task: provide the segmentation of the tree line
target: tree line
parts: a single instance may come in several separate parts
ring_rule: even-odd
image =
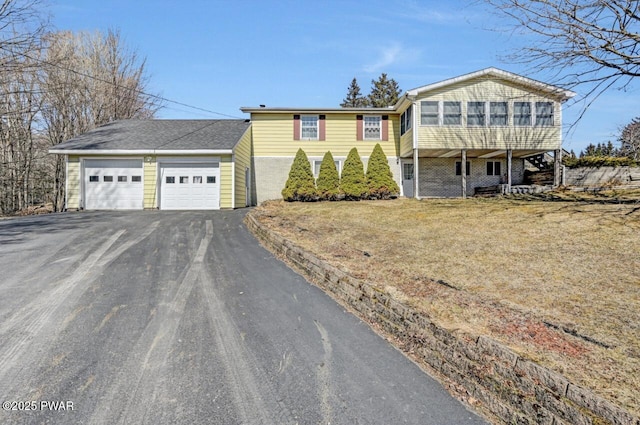
[[[347,95],[340,106],[344,108],[376,107],[380,108],[392,106],[398,101],[401,94],[401,90],[397,82],[393,79],[389,79],[386,73],[382,73],[377,80],[372,80],[370,93],[365,96],[362,93],[356,78],[354,77],[348,89]]]
[[[148,81],[145,71],[145,60],[125,45],[118,31],[73,33],[69,31],[52,31],[41,12],[43,3],[39,0],[5,0],[0,7],[0,214],[9,214],[37,203],[52,203],[54,211],[60,211],[64,206],[65,162],[63,156],[47,154],[49,148],[109,122],[119,119],[152,118],[161,105],[158,97],[146,93]]]

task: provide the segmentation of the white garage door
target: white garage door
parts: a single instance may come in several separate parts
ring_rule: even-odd
[[[161,189],[160,193],[161,209],[176,210],[189,210],[220,209],[220,172],[219,163],[161,163],[160,183]]]
[[[84,160],[84,204],[85,209],[143,209],[143,183],[142,179],[143,173],[142,160],[130,159],[121,159],[95,160]]]

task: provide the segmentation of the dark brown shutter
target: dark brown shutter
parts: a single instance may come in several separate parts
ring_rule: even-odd
[[[301,127],[300,116],[300,115],[295,114],[297,115],[293,115],[294,124],[293,135],[293,139],[296,140],[300,140]]]
[[[363,140],[363,115],[357,115],[356,118],[357,125],[356,132],[356,139],[359,141]]]
[[[319,115],[318,130],[319,131],[318,138],[320,141],[324,141],[326,138],[326,116],[324,115]]]
[[[388,141],[389,139],[389,124],[388,115],[383,115],[382,117],[381,130],[381,137],[382,141]]]

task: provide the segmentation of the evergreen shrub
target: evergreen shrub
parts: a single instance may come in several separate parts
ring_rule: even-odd
[[[318,195],[321,200],[330,200],[332,201],[340,199],[341,192],[340,189],[340,177],[331,152],[326,152],[321,163],[318,178],[316,182]]]
[[[318,197],[314,179],[310,163],[307,156],[304,151],[300,148],[297,152],[290,170],[288,178],[284,188],[281,193],[285,201],[316,201]]]
[[[368,162],[366,176],[366,180],[369,192],[371,198],[378,199],[388,199],[397,196],[400,190],[392,175],[387,158],[378,142],[374,148]]]
[[[363,164],[356,148],[353,148],[349,153],[344,164],[340,181],[340,188],[344,195],[344,199],[349,200],[359,200],[368,197],[368,192]]]

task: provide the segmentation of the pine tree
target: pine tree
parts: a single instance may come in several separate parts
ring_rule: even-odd
[[[352,148],[345,161],[340,182],[340,189],[344,194],[346,200],[359,200],[368,196],[368,192],[364,172],[363,164],[356,148]]]
[[[372,80],[372,86],[371,91],[368,97],[369,101],[369,106],[376,107],[386,107],[395,105],[399,99],[401,91],[397,82],[393,79],[388,79],[386,73],[382,73],[378,79],[378,80]]]
[[[354,77],[349,87],[347,96],[340,105],[340,106],[344,108],[355,107],[368,107],[368,99],[361,94],[360,88],[355,77]]]
[[[370,195],[378,199],[388,199],[392,196],[398,195],[400,191],[398,186],[394,179],[389,166],[387,158],[378,142],[374,148],[368,163],[366,175],[366,180]]]
[[[317,192],[313,175],[310,163],[304,151],[300,148],[297,152],[290,170],[288,178],[284,188],[281,193],[285,201],[313,201],[317,200]]]
[[[321,164],[317,181],[317,189],[320,199],[331,200],[338,200],[340,195],[340,181],[339,174],[332,155],[329,150],[324,156]]]

